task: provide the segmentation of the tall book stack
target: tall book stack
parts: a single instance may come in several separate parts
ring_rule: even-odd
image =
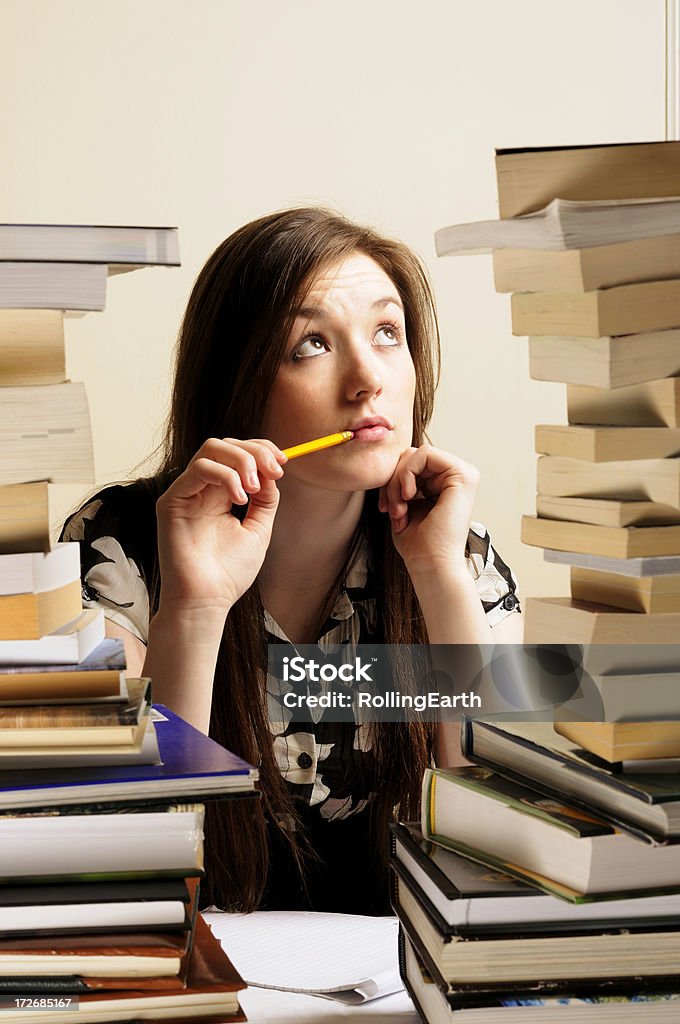
[[[92,436],[84,387],[65,378],[64,317],[67,312],[103,309],[107,274],[149,265],[178,265],[176,229],[0,225],[0,727],[0,1006],[7,1021],[43,1020],[46,1010],[54,1022],[148,1019],[243,1020],[237,996],[244,984],[197,912],[199,878],[203,871],[204,800],[254,795],[255,770],[162,707],[151,708],[150,681],[126,678],[123,642],[105,638],[103,612],[82,609],[78,543],[50,544],[48,482],[93,482]]]
[[[485,248],[493,252],[496,290],[511,293],[513,334],[528,334],[531,378],[567,383],[568,424],[537,425],[537,514],[522,517],[523,542],[544,548],[546,559],[570,566],[571,597],[530,598],[526,603],[525,643],[584,645],[583,662],[594,701],[582,703],[583,722],[576,706],[563,710],[561,726],[567,735],[609,761],[680,756],[680,690],[673,684],[680,667],[680,369],[680,142],[499,151],[496,160],[501,220],[442,229],[436,236],[439,254]],[[626,675],[619,685],[610,677]]]
[[[436,234],[437,253],[492,252],[497,291],[512,292],[513,333],[529,335],[531,376],[568,384],[569,424],[537,426],[538,476],[537,516],[524,516],[522,540],[546,549],[546,558],[571,565],[571,597],[527,600],[525,644],[583,645],[582,692],[559,710],[558,722],[495,724],[478,719],[464,723],[463,752],[473,766],[425,775],[421,834],[403,832],[395,839],[396,906],[403,925],[403,972],[426,1020],[491,1020],[514,1019],[509,1007],[528,1006],[521,1020],[676,1020],[680,1004],[675,952],[665,959],[680,937],[680,737],[678,688],[680,605],[680,425],[675,374],[680,375],[680,142],[503,152],[496,154],[501,220],[444,228]],[[444,876],[428,869],[434,857]]]
[[[680,792],[676,775],[667,783],[662,803],[660,783],[633,775],[622,783],[609,768],[594,766],[585,753],[555,733],[550,723],[495,724],[478,719],[463,719],[463,752],[472,764],[462,768],[425,771],[421,823],[393,825],[394,906],[400,921],[401,971],[424,1022],[521,1022],[676,1021],[680,1013],[680,980],[676,971],[680,949],[680,844],[661,841],[680,834]]]

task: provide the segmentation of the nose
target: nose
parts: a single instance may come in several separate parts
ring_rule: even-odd
[[[370,350],[366,350],[366,346],[361,346],[348,353],[345,371],[345,392],[347,400],[354,401],[380,395],[383,389],[382,374],[377,356]]]

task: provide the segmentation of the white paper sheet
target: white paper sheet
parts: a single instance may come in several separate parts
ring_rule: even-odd
[[[403,984],[399,975],[397,941],[398,923],[395,917],[368,917],[352,915],[273,911],[248,914],[204,913],[204,917],[244,980],[251,986],[312,994],[355,1005],[402,991]]]

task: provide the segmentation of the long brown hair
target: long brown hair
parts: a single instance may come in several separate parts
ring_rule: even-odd
[[[315,207],[280,211],[247,224],[224,241],[210,257],[197,278],[183,319],[177,349],[174,388],[161,468],[149,484],[158,495],[182,472],[207,437],[256,437],[294,319],[294,313],[318,272],[357,251],[371,257],[394,282],[404,305],[407,340],[416,371],[412,443],[417,446],[425,439],[439,373],[439,338],[433,296],[420,260],[404,245],[326,209]],[[267,715],[266,684],[267,645],[262,602],[255,584],[231,610],[226,620],[215,673],[210,736],[260,768],[262,800],[247,816],[228,802],[209,805],[206,823],[206,878],[202,888],[204,900],[226,909],[250,910],[258,907],[268,871],[267,821],[290,841],[300,872],[304,875],[305,843],[282,825],[298,815],[274,757]],[[375,838],[384,854],[387,850],[387,824],[395,811],[407,820],[419,815],[421,777],[432,756],[432,727],[420,722],[375,725],[374,751],[382,785],[371,809]],[[428,641],[423,619],[408,573],[391,540],[389,522],[377,510],[377,490],[366,493],[361,528],[367,537],[378,591],[377,641],[392,644],[418,644]],[[160,587],[157,566],[150,586],[152,614],[157,607]]]

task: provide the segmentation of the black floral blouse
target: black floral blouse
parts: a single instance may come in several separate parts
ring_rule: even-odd
[[[319,865],[310,867],[304,891],[289,854],[272,829],[271,871],[263,908],[334,910],[350,913],[390,913],[389,900],[376,851],[370,849],[369,810],[379,784],[371,746],[371,731],[366,722],[329,722],[322,710],[291,713],[278,701],[282,714],[270,717],[274,753],[313,848],[319,853]],[[60,539],[80,542],[83,602],[86,607],[100,607],[108,618],[122,626],[146,645],[149,625],[149,594],[147,588],[156,541],[155,507],[145,491],[135,484],[106,488],[67,520]],[[345,575],[345,583],[317,642],[323,652],[343,643],[376,643],[374,625],[376,596],[366,546],[362,545]],[[516,577],[492,546],[489,533],[481,523],[471,523],[468,564],[491,627],[507,616],[520,611]],[[265,626],[270,644],[287,644],[290,640],[265,610]],[[269,677],[269,692],[280,692],[281,680]]]

